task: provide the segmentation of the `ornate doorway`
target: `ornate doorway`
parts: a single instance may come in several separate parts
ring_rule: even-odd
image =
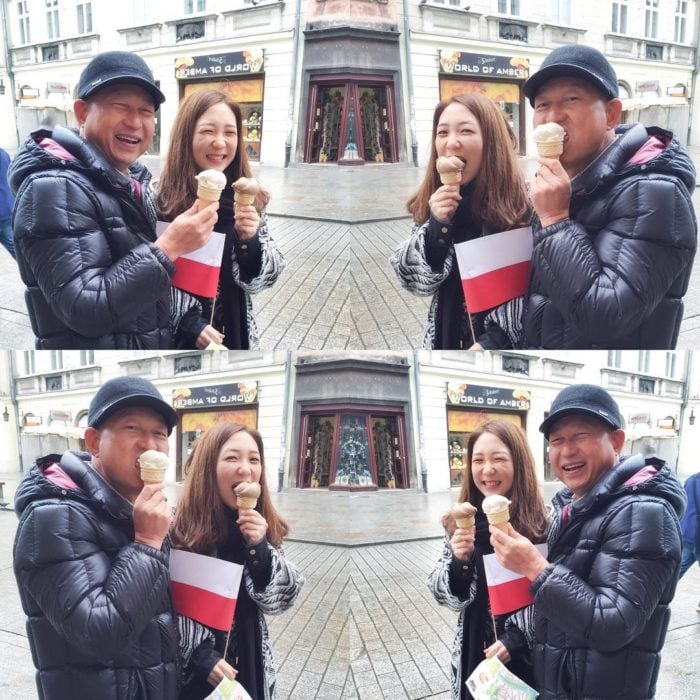
[[[302,431],[297,483],[300,488],[325,488],[345,490],[375,490],[379,488],[409,488],[406,458],[404,417],[402,412],[370,408],[366,409],[348,406],[334,408],[334,410],[310,409],[302,413]]]
[[[397,162],[396,125],[393,80],[388,77],[348,76],[317,77],[310,82],[309,115],[307,127],[304,158],[305,162]]]

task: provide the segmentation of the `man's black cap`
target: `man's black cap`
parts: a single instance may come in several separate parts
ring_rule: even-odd
[[[91,401],[88,411],[88,426],[97,428],[113,414],[117,411],[126,408],[150,408],[161,415],[168,428],[169,435],[179,418],[172,406],[165,402],[160,393],[152,383],[139,377],[119,377],[108,381],[100,388]]]
[[[152,98],[156,109],[165,101],[165,97],[156,85],[152,71],[141,57],[131,52],[119,51],[111,51],[98,54],[92,59],[84,69],[80,76],[77,89],[77,97],[85,100],[103,88],[120,83],[137,85],[146,90]]]
[[[561,391],[552,402],[549,416],[541,423],[539,430],[548,438],[555,422],[566,416],[577,414],[581,414],[597,418],[613,429],[621,429],[622,421],[617,403],[607,391],[599,386],[587,384],[579,384],[567,387]]]
[[[619,93],[616,73],[611,65],[602,53],[596,49],[588,46],[575,44],[560,47],[552,51],[545,59],[539,69],[524,84],[523,91],[533,107],[536,94],[546,81],[560,77],[576,77],[582,79],[596,87],[607,99],[617,98]]]

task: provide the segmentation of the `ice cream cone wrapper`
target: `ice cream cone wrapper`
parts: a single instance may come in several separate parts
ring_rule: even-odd
[[[254,509],[257,503],[257,499],[251,498],[242,497],[238,496],[237,499],[237,509]]]
[[[222,190],[213,188],[206,187],[200,184],[197,189],[197,195],[198,203],[200,207],[209,205],[213,202],[217,202],[219,201]]]
[[[159,467],[147,467],[141,466],[140,469],[141,478],[144,483],[160,483],[164,482],[166,470]]]
[[[563,141],[556,141],[552,142],[545,142],[537,143],[538,152],[540,157],[558,158],[563,152]]]
[[[243,193],[234,192],[234,202],[240,205],[250,205],[254,203],[256,195]]]
[[[461,171],[454,171],[456,172],[441,173],[440,176],[441,183],[444,185],[449,185],[460,184],[462,175]]]

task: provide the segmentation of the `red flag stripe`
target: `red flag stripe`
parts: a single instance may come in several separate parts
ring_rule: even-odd
[[[488,590],[492,613],[496,615],[508,613],[529,605],[534,601],[529,589],[531,581],[527,578],[523,577],[493,586],[488,586]]]
[[[463,289],[467,307],[470,312],[478,312],[487,310],[526,293],[531,263],[530,260],[496,269],[482,275],[468,279],[462,279]]]
[[[218,595],[207,590],[172,580],[171,585],[174,605],[178,614],[184,615],[215,629],[227,631],[231,628],[236,606],[236,599]]]
[[[220,267],[215,267],[184,257],[180,257],[175,262],[176,272],[172,279],[172,284],[177,287],[191,293],[208,298],[215,298],[217,291]]]

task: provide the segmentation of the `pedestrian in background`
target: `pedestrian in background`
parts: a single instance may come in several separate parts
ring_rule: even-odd
[[[241,177],[250,178],[252,174],[243,141],[243,128],[240,108],[226,92],[215,90],[194,91],[180,104],[171,132],[170,143],[157,187],[158,217],[168,222],[176,218],[197,195],[196,175],[203,170],[214,169],[226,174],[226,185],[220,198],[218,216],[214,230],[225,235],[223,254],[216,299],[197,297],[203,308],[201,316],[191,312],[180,324],[179,341],[182,347],[204,348],[211,342],[219,343],[230,349],[257,349],[259,342],[251,295],[273,285],[285,267],[285,260],[270,235],[265,207],[270,195],[262,188],[251,205],[235,203],[231,184]],[[214,304],[213,327],[205,328],[211,319]]]
[[[10,190],[8,179],[8,170],[10,162],[9,154],[5,150],[0,148],[0,242],[15,259],[15,253],[11,220],[14,202],[14,198]]]
[[[561,348],[672,349],[676,346],[697,243],[697,227],[691,197],[695,190],[695,170],[689,155],[670,131],[638,124],[620,124],[622,109],[615,70],[601,53],[590,47],[574,44],[554,49],[522,88],[534,109],[534,126],[555,121],[565,132],[561,158],[540,158],[540,166],[531,183],[530,192],[535,213],[533,220],[534,249],[524,323],[526,347],[557,349]]]
[[[687,508],[681,520],[681,527],[683,543],[682,556],[679,578],[681,578],[695,562],[700,563],[700,523],[698,519],[698,514],[700,510],[700,471],[687,479],[684,484],[687,500]],[[700,603],[699,601],[695,612],[700,612]]]
[[[23,610],[27,616],[27,632],[36,672],[37,695],[44,700],[70,700],[96,698],[103,700],[163,700],[177,697],[180,677],[177,627],[171,601],[167,537],[172,513],[161,484],[144,484],[137,466],[141,453],[155,449],[168,454],[168,436],[179,420],[176,413],[149,381],[136,377],[120,377],[104,383],[89,405],[85,442],[89,454],[70,451],[39,458],[19,486],[15,496],[15,508],[19,520],[13,552],[13,563]]]
[[[485,423],[470,434],[467,447],[467,467],[458,501],[470,503],[477,508],[475,532],[457,527],[454,517],[449,513],[442,518],[446,534],[442,556],[428,577],[428,585],[437,602],[460,614],[452,651],[451,683],[453,700],[461,700],[473,697],[465,685],[466,679],[485,657],[497,656],[517,676],[532,686],[533,680],[530,648],[533,626],[531,606],[503,615],[496,615],[492,621],[483,561],[484,555],[494,553],[489,538],[488,521],[481,508],[484,497],[499,494],[511,499],[510,512],[514,526],[529,533],[528,537],[537,543],[544,540],[547,527],[547,514],[537,481],[534,459],[523,430],[508,421],[496,420]]]
[[[79,132],[59,126],[34,131],[11,162],[10,183],[17,196],[13,224],[19,272],[26,287],[25,298],[38,349],[90,348],[95,349],[172,348],[171,300],[173,260],[202,246],[211,235],[216,217],[216,203],[199,212],[192,197],[184,213],[155,240],[156,213],[149,194],[150,172],[136,160],[145,153],[154,134],[156,113],[164,99],[147,64],[133,52],[116,51],[99,54],[88,63],[79,78],[74,109],[80,128]]]
[[[392,254],[390,261],[402,286],[418,296],[432,296],[423,343],[426,349],[486,349],[519,347],[520,341],[524,297],[516,297],[489,311],[473,314],[470,322],[453,245],[489,234],[522,227],[529,223],[530,209],[524,180],[515,153],[515,137],[498,107],[487,97],[474,94],[461,94],[437,105],[433,117],[432,146],[424,180],[417,192],[409,199],[407,207],[414,220],[411,236]],[[436,167],[439,156],[456,156],[464,162],[460,183],[442,185]]]
[[[553,497],[554,514],[548,534],[547,558],[513,524],[506,533],[491,525],[491,543],[503,566],[530,579],[534,601],[534,636],[533,657],[537,691],[542,700],[577,698],[652,700],[655,696],[661,653],[670,618],[670,604],[675,594],[681,556],[680,519],[686,500],[681,486],[669,467],[654,455],[619,457],[625,441],[619,406],[606,390],[596,385],[581,384],[565,387],[553,400],[550,411],[540,428],[548,442],[549,457],[554,474],[566,486]]]
[[[285,557],[282,544],[289,527],[273,506],[267,484],[262,437],[259,433],[236,423],[221,423],[210,428],[198,439],[185,465],[186,480],[171,535],[173,547],[238,563],[244,567],[232,628],[229,633],[211,629],[188,617],[179,614],[180,645],[184,674],[184,683],[180,700],[202,700],[225,677],[237,680],[254,700],[273,700],[276,696],[276,674],[269,635],[264,615],[278,614],[293,606],[305,579]],[[239,508],[234,488],[245,482],[259,484],[260,495],[255,508]]]

